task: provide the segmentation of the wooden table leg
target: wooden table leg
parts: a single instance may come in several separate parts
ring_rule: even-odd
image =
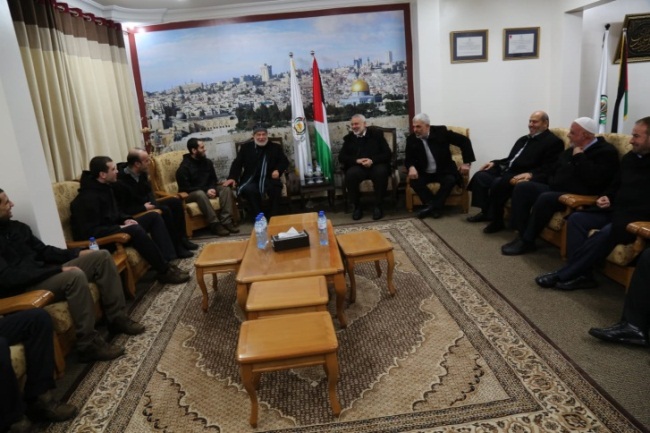
[[[389,291],[392,297],[396,294],[396,290],[393,281],[393,275],[395,264],[393,252],[392,250],[387,252],[387,261],[388,265],[387,276],[387,282]]]
[[[203,297],[202,300],[202,310],[207,313],[208,307],[208,297],[207,288],[204,279],[204,269],[200,267],[196,269],[196,275],[199,286],[201,289]]]
[[[237,303],[238,303],[240,307],[242,312],[246,313],[246,304],[248,293],[249,286],[246,284],[241,283],[237,283]]]
[[[343,328],[347,327],[347,319],[345,315],[344,308],[344,304],[346,292],[346,284],[344,275],[343,271],[339,273],[335,274],[333,278],[334,282],[334,286],[336,294],[336,302],[337,316],[341,327]]]
[[[337,356],[335,352],[334,353],[325,354],[325,362],[324,366],[326,373],[328,377],[328,390],[330,402],[332,409],[333,414],[337,416],[341,413],[341,407],[337,397],[336,390],[336,385],[338,381],[339,371]]]
[[[252,365],[240,365],[240,372],[243,384],[249,396],[251,403],[251,413],[249,422],[252,427],[257,427],[258,411],[258,402],[255,388],[254,383],[254,378],[253,369]]]

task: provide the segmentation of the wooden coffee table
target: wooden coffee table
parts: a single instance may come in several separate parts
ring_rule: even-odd
[[[335,287],[337,316],[342,327],[347,327],[347,320],[344,311],[344,304],[346,292],[346,286],[343,261],[336,240],[331,221],[328,220],[328,246],[320,246],[315,212],[310,214],[298,214],[272,218],[268,228],[269,237],[287,230],[292,227],[299,231],[304,229],[308,232],[310,240],[310,246],[286,251],[274,252],[270,244],[263,250],[256,248],[255,233],[251,233],[245,253],[236,277],[237,285],[237,302],[244,312],[250,286],[254,282],[322,275]]]

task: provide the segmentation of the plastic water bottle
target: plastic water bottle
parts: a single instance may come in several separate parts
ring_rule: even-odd
[[[317,221],[319,237],[319,242],[321,246],[326,246],[329,244],[328,239],[327,223],[327,219],[324,211],[320,210],[318,214],[318,218]]]
[[[95,237],[90,237],[89,240],[89,250],[96,251],[100,250],[99,246],[96,241]]]
[[[254,227],[256,239],[256,244],[259,249],[265,249],[268,241],[267,236],[267,228],[265,223],[263,219],[263,215],[257,215],[255,222]]]

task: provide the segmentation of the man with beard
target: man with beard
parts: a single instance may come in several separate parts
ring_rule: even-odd
[[[167,197],[162,200],[157,201],[148,178],[149,167],[151,159],[149,155],[144,149],[134,148],[129,151],[126,163],[117,164],[118,172],[117,182],[112,186],[120,209],[124,212],[132,215],[155,209],[160,210],[171,239],[174,244],[178,258],[188,258],[194,255],[189,251],[198,249],[198,245],[190,242],[186,235],[185,213],[182,200],[176,197]]]
[[[270,213],[266,216],[269,218],[278,214],[282,190],[281,176],[288,169],[289,163],[281,145],[269,141],[267,128],[259,126],[254,129],[253,138],[242,144],[236,157],[231,166],[228,179],[222,183],[224,187],[233,186],[238,187],[238,194],[247,201],[250,214],[253,218],[261,212],[261,204],[264,194],[268,196],[271,204]]]
[[[565,266],[554,272],[539,276],[534,280],[541,287],[567,291],[593,288],[597,286],[592,274],[593,267],[605,259],[617,244],[627,244],[635,241],[635,236],[626,230],[627,225],[632,222],[650,220],[650,198],[646,189],[650,183],[650,116],[637,121],[633,127],[631,140],[632,150],[623,156],[620,162],[620,169],[613,181],[592,207],[570,214],[567,223],[567,253],[568,259]],[[596,233],[590,236],[590,231],[598,228]]]
[[[564,142],[548,130],[549,120],[548,114],[540,110],[531,114],[528,124],[529,134],[523,136],[517,140],[506,158],[493,160],[485,164],[472,178],[468,187],[472,194],[472,206],[481,207],[481,212],[466,219],[470,222],[491,221],[483,230],[484,233],[494,233],[504,229],[504,208],[511,195],[516,182],[523,180],[546,183],[549,171],[564,148]]]
[[[196,203],[209,224],[212,233],[218,236],[228,236],[232,233],[236,233],[240,231],[233,225],[232,216],[233,202],[231,190],[218,184],[218,179],[212,161],[206,157],[206,151],[204,142],[192,137],[187,143],[188,154],[183,155],[183,159],[176,173],[176,178],[179,191],[188,193],[187,201]],[[218,197],[220,208],[219,215],[215,211],[210,200]]]
[[[135,219],[131,216],[120,211],[117,205],[111,185],[117,181],[117,168],[112,159],[106,156],[98,156],[91,159],[89,166],[89,171],[84,171],[81,176],[79,194],[71,203],[71,225],[74,239],[78,241],[88,239],[92,237],[101,237],[120,232],[128,233],[132,237],[129,243],[157,272],[157,280],[164,284],[179,284],[189,280],[189,275],[168,262],[177,257],[163,220],[159,213],[153,212],[148,212]]]
[[[367,129],[365,116],[356,113],[351,119],[350,123],[351,131],[344,138],[343,145],[339,154],[339,160],[345,172],[345,187],[354,206],[352,218],[359,221],[363,216],[360,198],[360,183],[368,179],[372,181],[374,194],[374,202],[373,219],[378,220],[384,217],[382,202],[387,189],[389,177],[391,173],[390,163],[391,159],[391,150],[382,132],[375,129]]]
[[[94,251],[87,249],[61,249],[54,246],[46,245],[34,235],[28,225],[12,219],[12,209],[14,205],[4,191],[0,188],[0,297],[8,297],[35,290],[47,290],[53,293],[56,300],[66,300],[74,325],[79,359],[84,362],[116,359],[124,353],[124,349],[121,345],[107,343],[95,329],[94,303],[88,286],[90,282],[95,282],[100,292],[102,305],[109,329],[113,333],[123,333],[129,335],[136,335],[144,332],[144,326],[127,317],[123,290],[118,272],[112,256],[107,250]]]
[[[444,126],[431,126],[428,115],[421,113],[413,117],[413,133],[407,137],[405,152],[405,165],[410,181],[410,185],[419,197],[425,206],[417,215],[421,219],[430,215],[435,219],[440,218],[446,200],[454,186],[462,182],[462,173],[468,173],[472,162],[475,161],[474,153],[469,138],[449,130]],[[462,153],[464,163],[458,168],[452,158],[450,148],[452,144],[460,148]],[[440,187],[436,194],[432,193],[426,185],[430,183],[439,183]]]

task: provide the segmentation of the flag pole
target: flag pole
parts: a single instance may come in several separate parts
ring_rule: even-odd
[[[599,133],[603,133],[606,132],[608,102],[607,89],[608,61],[609,56],[608,51],[608,43],[610,23],[609,23],[605,25],[605,31],[603,35],[601,61],[599,78],[595,101],[593,118],[596,120],[599,126]]]

